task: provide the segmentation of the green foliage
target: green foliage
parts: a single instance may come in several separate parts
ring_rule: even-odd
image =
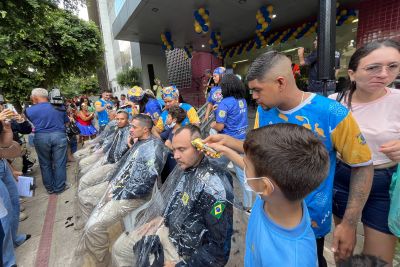
[[[78,77],[73,75],[61,81],[58,86],[65,97],[70,98],[81,95],[83,94],[88,95],[98,94],[99,90],[99,84],[96,75],[89,76],[85,77]]]
[[[125,87],[132,87],[136,85],[140,87],[142,83],[141,78],[141,68],[130,67],[124,69],[120,72],[117,75],[117,82],[120,86]]]
[[[99,31],[94,23],[81,20],[70,12],[59,8],[47,0],[6,0],[0,2],[0,89],[6,97],[14,102],[21,102],[27,99],[33,87],[50,87],[73,75],[83,77],[95,73],[96,68],[102,65],[103,59],[103,47]],[[80,0],[70,0],[69,3],[76,3]]]

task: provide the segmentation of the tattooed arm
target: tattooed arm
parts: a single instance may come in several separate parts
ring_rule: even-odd
[[[356,227],[359,220],[361,216],[361,213],[370,193],[374,171],[373,164],[368,166],[360,167],[356,167],[352,168],[350,182],[348,203],[347,204],[345,213],[343,219],[347,223],[355,227]]]
[[[371,189],[374,170],[373,165],[368,165],[370,166],[356,167],[352,168],[349,191],[349,196],[345,213],[341,223],[336,226],[333,236],[334,239],[332,245],[332,249],[335,254],[335,259],[336,261],[348,258],[352,255],[356,242],[356,233],[357,225],[360,219],[363,208],[368,198]]]

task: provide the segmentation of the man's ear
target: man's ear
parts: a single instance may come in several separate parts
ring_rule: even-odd
[[[285,89],[287,85],[287,81],[285,77],[283,76],[278,76],[276,79],[277,84],[278,82],[279,91],[281,91],[281,92]]]

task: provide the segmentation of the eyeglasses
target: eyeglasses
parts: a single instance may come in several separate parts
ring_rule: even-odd
[[[395,74],[395,75],[399,74],[400,70],[400,63],[392,63],[388,65],[383,65],[377,64],[369,65],[363,68],[369,75],[379,75],[382,71],[385,66],[387,72],[390,74]]]

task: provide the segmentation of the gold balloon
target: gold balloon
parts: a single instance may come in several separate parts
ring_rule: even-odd
[[[200,15],[204,15],[205,13],[205,9],[204,8],[200,8],[199,7],[198,12]]]

